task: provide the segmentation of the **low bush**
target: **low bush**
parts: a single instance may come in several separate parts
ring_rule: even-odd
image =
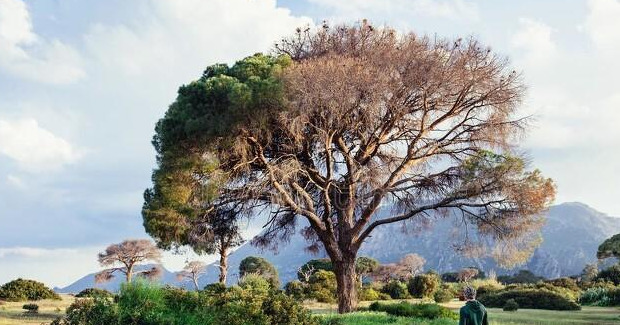
[[[391,315],[405,317],[411,317],[431,319],[443,318],[454,319],[458,319],[458,315],[449,309],[445,307],[435,304],[413,304],[406,302],[402,302],[394,304],[374,302],[369,306],[369,310],[374,311],[381,311]]]
[[[517,289],[503,291],[493,294],[488,294],[478,298],[479,301],[488,307],[495,308],[502,308],[509,299],[514,299],[521,308],[536,309],[559,310],[579,310],[582,308],[576,303],[555,292],[544,289]]]
[[[67,311],[66,316],[55,321],[54,325],[248,325],[269,325],[273,324],[292,325],[316,325],[317,321],[306,308],[280,291],[271,288],[265,291],[262,282],[247,279],[242,286],[235,286],[224,289],[214,286],[201,292],[190,292],[179,288],[159,287],[150,283],[139,281],[123,285],[115,303],[110,300],[97,297],[93,299],[78,299]]]
[[[620,306],[620,288],[614,288],[594,287],[588,289],[582,293],[579,299],[579,302],[584,305],[599,306],[605,307],[608,306]]]
[[[518,303],[513,299],[508,299],[504,305],[502,309],[504,310],[502,311],[508,311],[512,312],[513,311],[517,311],[519,307]]]
[[[563,277],[555,279],[544,281],[556,287],[559,287],[567,289],[575,292],[579,292],[581,290],[576,280],[571,278],[565,277]]]
[[[451,301],[454,297],[454,295],[452,291],[448,289],[442,289],[444,288],[437,290],[434,294],[434,298],[435,302],[440,303],[445,303]]]
[[[88,288],[81,291],[77,294],[76,293],[75,297],[82,298],[93,298],[97,297],[108,298],[112,298],[114,295],[109,291],[104,289],[96,288]]]
[[[369,287],[365,287],[360,290],[359,295],[359,300],[362,301],[373,301],[380,300],[380,293],[374,289]]]
[[[26,310],[26,313],[38,313],[39,307],[38,305],[33,303],[28,303],[30,304],[24,304],[22,307],[22,309]]]
[[[294,280],[289,282],[285,285],[285,293],[289,296],[295,299],[300,301],[304,299],[306,295],[305,294],[306,288],[305,284],[298,280]]]
[[[387,294],[393,299],[405,299],[409,297],[407,286],[405,283],[399,281],[394,279],[389,282],[383,287],[381,291],[386,294]]]
[[[307,295],[309,298],[313,298],[320,302],[331,303],[336,302],[336,278],[334,273],[330,271],[322,270],[318,270],[310,276]]]
[[[0,299],[8,301],[19,302],[17,301],[39,300],[48,299],[61,300],[60,296],[40,282],[29,280],[19,278],[5,284],[0,287]]]
[[[434,274],[422,274],[411,278],[409,282],[407,287],[409,292],[413,297],[420,298],[432,298],[435,292],[438,288],[440,284],[439,277]]]

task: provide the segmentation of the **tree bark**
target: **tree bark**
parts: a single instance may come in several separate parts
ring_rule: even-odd
[[[133,271],[133,265],[128,265],[126,269],[127,269],[126,276],[126,283],[130,283],[132,281]]]
[[[199,288],[198,279],[196,275],[195,274],[192,276],[192,280],[195,287],[195,290],[197,291],[201,290]]]
[[[338,312],[342,314],[351,312],[355,310],[357,306],[357,291],[355,267],[355,256],[351,257],[346,257],[339,261],[334,261],[334,272],[336,276],[337,284]]]
[[[220,268],[219,283],[226,285],[227,277],[227,273],[228,265],[227,260],[228,256],[228,252],[226,248],[222,248],[221,250],[220,248],[220,259],[219,266]]]

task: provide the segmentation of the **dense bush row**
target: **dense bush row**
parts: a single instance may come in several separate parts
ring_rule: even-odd
[[[47,287],[42,283],[36,281],[23,279],[19,278],[5,284],[0,287],[0,299],[2,300],[18,302],[18,301],[37,300],[49,299],[60,300],[60,296]]]
[[[88,288],[81,291],[77,294],[76,293],[75,297],[82,298],[88,298],[86,297],[93,298],[97,297],[108,298],[112,298],[114,295],[109,291],[104,289],[96,288]]]
[[[55,321],[52,325],[204,325],[266,325],[270,324],[293,325],[316,325],[317,321],[310,312],[294,300],[277,290],[273,290],[269,282],[261,277],[253,277],[242,280],[239,285],[228,288],[218,285],[212,285],[199,292],[190,292],[175,288],[162,288],[146,282],[137,282],[123,286],[115,302],[110,299],[97,296],[93,299],[79,299],[67,309],[66,316]]]
[[[478,298],[480,302],[489,307],[503,308],[509,299],[514,299],[520,308],[533,309],[562,310],[580,310],[581,308],[577,303],[553,291],[545,289],[510,289],[508,288],[504,291],[485,295]]]
[[[454,319],[458,319],[458,315],[449,309],[445,307],[435,304],[412,304],[404,301],[399,303],[384,303],[374,302],[369,306],[369,310],[374,311],[381,311],[391,315],[405,317],[409,317],[433,319],[441,318]]]
[[[620,306],[620,287],[616,288],[593,287],[593,288],[588,289],[581,294],[579,301],[582,305],[603,306]]]

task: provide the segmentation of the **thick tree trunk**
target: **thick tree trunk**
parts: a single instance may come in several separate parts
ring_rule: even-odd
[[[220,252],[220,260],[219,264],[220,268],[219,282],[225,285],[226,285],[227,277],[228,262],[227,264],[228,253],[227,249],[221,249]]]
[[[354,311],[357,306],[357,292],[355,266],[355,256],[343,259],[343,260],[334,262],[334,271],[336,275],[337,285],[338,313],[346,313]]]

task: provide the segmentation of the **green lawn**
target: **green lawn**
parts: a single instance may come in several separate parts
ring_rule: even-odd
[[[489,309],[489,319],[491,325],[613,325],[611,324],[620,325],[620,308],[616,307],[590,307],[586,306],[580,311],[557,311],[522,309],[515,312],[505,312],[500,309],[495,308]],[[341,316],[335,314],[335,306],[323,304],[310,304],[308,307],[312,309],[315,313],[327,318],[342,318],[342,325],[373,325],[383,324],[406,325],[441,325],[456,324],[456,321],[446,320],[433,321],[417,320],[390,316],[384,313],[362,312],[354,313],[349,315]],[[462,306],[462,302],[456,300],[443,305],[456,311]],[[367,306],[369,303],[361,303],[362,306]],[[416,300],[408,300],[411,302],[420,302]]]

